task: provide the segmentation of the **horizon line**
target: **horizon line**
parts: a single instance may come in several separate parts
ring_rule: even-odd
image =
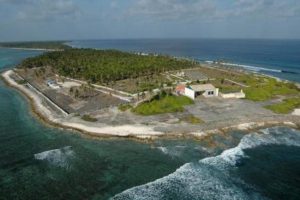
[[[133,38],[135,37],[131,37],[127,38],[96,38],[68,39],[62,39],[34,40],[16,40],[4,41],[0,41],[0,43],[11,43],[16,42],[14,43],[29,42],[63,42],[82,41],[86,41],[105,40],[300,40],[300,38],[242,38],[236,37],[238,38],[224,37],[225,38],[219,37],[220,38],[216,37],[217,38],[211,37],[168,37],[170,38],[162,37],[147,37],[141,38],[143,37],[139,37]]]

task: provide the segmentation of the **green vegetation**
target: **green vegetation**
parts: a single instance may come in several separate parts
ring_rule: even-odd
[[[122,104],[118,106],[118,109],[123,112],[128,111],[126,110],[132,109],[132,106],[129,104]]]
[[[244,89],[245,94],[247,99],[255,101],[264,101],[269,100],[279,95],[287,96],[288,95],[298,95],[300,91],[295,84],[292,83],[280,82],[273,78],[260,77],[252,76],[244,76],[242,82],[246,83],[250,87]]]
[[[240,92],[241,89],[243,89],[243,87],[234,83],[228,81],[223,78],[217,78],[215,79],[207,82],[212,84],[217,88],[219,88],[219,91],[223,93]]]
[[[69,49],[64,51],[48,52],[42,55],[24,60],[21,64],[21,66],[29,68],[37,67],[50,66],[54,68],[57,73],[64,76],[86,80],[92,83],[108,83],[131,78],[135,78],[143,76],[152,76],[152,75],[167,71],[193,67],[197,65],[193,62],[185,60],[181,60],[166,56],[157,56],[153,55],[145,56],[113,50],[75,49]]]
[[[190,115],[186,116],[182,118],[181,117],[181,121],[182,121],[193,124],[198,124],[205,123],[200,119],[198,118],[193,115]]]
[[[97,119],[92,117],[89,115],[84,115],[80,118],[83,119],[85,121],[92,122],[94,122],[99,121]]]
[[[39,42],[14,42],[0,43],[0,47],[13,48],[23,48],[40,49],[70,49],[71,47],[67,45],[63,44],[67,41],[43,41]]]
[[[264,101],[272,99],[278,96],[292,96],[299,95],[300,91],[295,84],[291,83],[284,82],[278,81],[274,78],[264,76],[260,76],[252,74],[237,73],[229,70],[221,71],[217,69],[201,68],[201,71],[209,77],[213,77],[217,80],[211,81],[216,87],[220,88],[220,92],[227,93],[227,92],[238,91],[242,88],[245,93],[247,99],[255,101]],[[231,83],[224,79],[228,79],[248,86],[249,87],[244,87]]]
[[[224,85],[215,85],[215,87],[219,88],[219,91],[223,93],[239,92],[241,91],[239,90],[243,89],[239,86],[235,85],[228,85],[222,84]]]
[[[287,114],[291,112],[295,109],[300,107],[300,97],[296,98],[285,99],[283,102],[280,103],[267,106],[266,107],[266,108],[271,110],[276,113],[283,114]]]
[[[178,112],[182,112],[184,110],[183,106],[188,105],[194,104],[193,100],[189,99],[188,97],[182,96],[174,96],[170,94],[162,94],[160,95],[156,95],[151,101],[143,103],[132,109],[132,111],[138,114],[145,115],[152,115],[166,113]]]
[[[131,93],[135,93],[147,91],[152,91],[153,89],[162,88],[164,84],[168,86],[172,86],[172,83],[166,76],[159,74],[151,76],[144,76],[138,77],[134,79],[128,79],[122,80],[115,82],[116,83],[108,86],[115,88],[113,89],[115,89],[128,92]]]
[[[21,85],[23,85],[27,83],[27,81],[25,80],[17,80],[16,82]]]
[[[96,96],[98,94],[93,88],[93,87],[87,84],[82,84],[82,85],[78,87],[79,86],[74,86],[69,89],[69,94],[75,98],[82,99],[86,99]]]

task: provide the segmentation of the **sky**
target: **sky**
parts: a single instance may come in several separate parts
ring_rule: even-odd
[[[300,39],[300,0],[0,0],[0,41],[13,41],[56,40],[90,39],[139,38],[271,38]]]

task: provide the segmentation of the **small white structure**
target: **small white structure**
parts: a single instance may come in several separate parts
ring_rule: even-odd
[[[300,109],[295,109],[292,114],[293,115],[300,116]]]
[[[234,98],[241,99],[246,97],[245,93],[244,93],[242,89],[240,92],[225,93],[221,93],[220,91],[220,97],[225,98],[225,99]]]
[[[179,71],[181,72],[178,72],[177,71],[176,76],[183,77],[185,76],[185,72],[183,71]]]
[[[203,95],[205,97],[211,97],[218,96],[219,94],[219,89],[214,87],[212,84],[200,84],[198,85],[193,85],[185,87],[185,90],[184,95],[194,100],[197,96]]]
[[[47,86],[53,89],[59,89],[60,87],[56,82],[52,80],[48,80],[47,82]]]

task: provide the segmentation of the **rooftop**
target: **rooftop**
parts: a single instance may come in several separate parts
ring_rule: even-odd
[[[213,90],[216,88],[211,84],[201,84],[197,85],[191,85],[188,87],[197,92],[199,92],[209,90]]]
[[[184,84],[180,84],[176,86],[176,90],[184,90],[186,86]]]

